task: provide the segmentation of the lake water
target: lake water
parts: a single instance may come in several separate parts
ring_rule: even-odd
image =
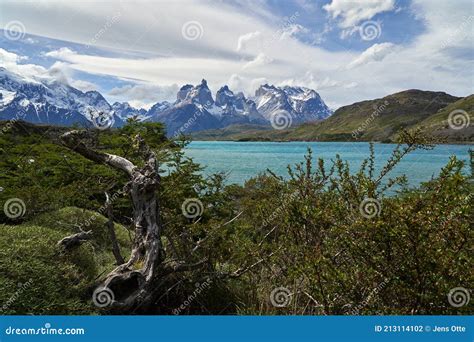
[[[248,179],[269,169],[279,175],[287,176],[287,164],[293,165],[303,161],[308,147],[312,148],[314,158],[322,157],[327,162],[327,166],[331,165],[330,161],[338,154],[351,165],[351,170],[357,170],[362,160],[369,156],[369,144],[361,142],[235,142],[210,141],[194,141],[186,149],[186,155],[206,168],[204,172],[206,175],[218,172],[228,172],[228,183],[235,183],[242,184]],[[406,156],[390,175],[392,177],[406,173],[410,185],[416,185],[424,181],[428,181],[433,175],[437,175],[439,171],[448,161],[450,156],[455,155],[462,160],[469,161],[469,149],[474,147],[471,145],[438,145],[432,150],[418,150]],[[379,171],[384,165],[396,145],[390,144],[375,144],[376,167]],[[466,167],[466,172],[470,172],[470,168]]]

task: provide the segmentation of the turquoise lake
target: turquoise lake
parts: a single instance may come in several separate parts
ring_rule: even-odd
[[[228,173],[227,183],[235,183],[242,184],[250,178],[269,169],[279,175],[287,176],[287,164],[293,165],[302,161],[308,147],[312,149],[314,158],[322,157],[329,167],[333,158],[338,154],[351,165],[351,170],[357,170],[362,160],[369,155],[369,144],[362,142],[235,142],[210,141],[194,141],[186,149],[186,155],[205,167],[204,175],[220,172]],[[432,176],[437,175],[439,171],[448,161],[450,156],[455,155],[462,160],[469,161],[469,149],[474,147],[470,145],[438,145],[432,150],[418,150],[406,156],[390,175],[391,177],[406,174],[410,185],[416,185],[424,181],[428,181]],[[376,165],[377,171],[382,168],[396,145],[390,144],[375,144]],[[466,172],[470,172],[470,168],[466,167]]]

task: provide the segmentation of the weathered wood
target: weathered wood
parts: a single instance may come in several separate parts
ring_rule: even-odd
[[[109,195],[106,191],[105,195],[106,197],[106,202],[105,207],[108,219],[107,223],[106,223],[111,241],[112,247],[112,251],[116,260],[116,264],[119,265],[124,264],[125,261],[122,256],[120,252],[120,248],[118,244],[115,232],[115,228],[113,218],[113,209],[111,200]]]
[[[91,149],[87,148],[83,141],[86,137],[86,132],[82,131],[71,131],[62,135],[61,139],[66,146],[72,150],[82,155],[88,159],[95,162],[100,163],[108,164],[108,165],[124,172],[128,175],[132,176],[136,166],[128,160],[122,157],[110,154],[95,151]]]
[[[81,231],[81,232],[68,236],[60,240],[57,244],[59,248],[64,251],[68,251],[78,247],[85,241],[89,240],[91,238],[92,232],[93,231]]]
[[[163,227],[160,217],[159,201],[156,195],[160,180],[155,153],[145,145],[143,140],[139,135],[135,138],[145,162],[144,168],[139,168],[127,159],[115,155],[99,152],[87,147],[81,140],[85,136],[83,132],[71,131],[61,136],[64,145],[88,159],[99,163],[103,163],[126,173],[130,179],[125,188],[131,197],[133,208],[133,220],[135,235],[131,254],[128,261],[120,265],[107,275],[102,286],[111,290],[114,294],[113,306],[130,311],[142,306],[151,305],[162,278],[170,272],[178,272],[188,268],[183,266],[171,268],[163,263],[165,259],[165,253],[162,245],[161,238]]]

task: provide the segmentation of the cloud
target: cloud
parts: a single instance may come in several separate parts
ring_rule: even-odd
[[[77,53],[67,47],[63,47],[57,50],[50,51],[44,54],[45,56],[60,59],[66,59],[69,57],[70,57]]]
[[[7,51],[2,48],[0,48],[0,63],[2,63],[4,65],[16,65],[20,60],[25,59],[26,59],[26,57],[22,57],[14,53]]]
[[[263,66],[267,64],[269,64],[274,60],[263,53],[259,53],[254,59],[246,63],[242,68],[242,69],[246,69],[258,67]]]
[[[95,84],[91,82],[77,79],[79,80],[71,80],[69,81],[71,86],[80,90],[84,92],[91,91],[100,91],[99,87]]]
[[[48,73],[51,77],[60,82],[65,84],[69,84],[70,82],[69,81],[72,75],[73,71],[69,68],[69,64],[67,63],[57,61],[48,69]]]
[[[299,24],[293,24],[284,29],[280,37],[280,39],[285,39],[293,37],[300,33],[307,33],[310,31],[307,29]]]
[[[41,80],[57,81],[58,82],[69,85],[83,91],[98,90],[98,86],[90,82],[78,79],[74,79],[74,70],[71,68],[69,63],[57,61],[49,68],[45,68],[42,66],[34,64],[20,64],[24,61],[28,59],[28,57],[15,54],[0,48],[0,65],[10,71],[16,73],[30,82],[35,82]]]
[[[386,56],[390,54],[394,51],[395,45],[391,43],[381,43],[379,44],[375,44],[365,50],[362,54],[347,65],[347,69],[351,69],[368,63],[374,61],[382,61]]]
[[[255,92],[260,86],[264,84],[269,83],[268,79],[264,77],[258,78],[250,78],[236,74],[233,74],[226,83],[234,92],[241,92],[239,91],[245,92],[248,96],[252,97],[255,93]]]
[[[11,52],[7,51],[0,47],[0,67],[3,67],[10,71],[15,73],[32,82],[36,82],[36,78],[41,77],[48,77],[48,70],[41,66],[33,64],[21,64],[21,62],[29,59],[25,56],[21,56]]]
[[[254,31],[256,32],[252,32],[239,36],[238,40],[237,45],[236,51],[240,51],[244,49],[248,42],[249,42],[258,38],[262,35],[260,31]]]
[[[86,2],[67,1],[30,3],[22,1],[2,3],[0,27],[12,19],[23,22],[29,33],[65,41],[62,49],[48,52],[47,59],[64,63],[63,68],[70,84],[74,86],[76,71],[93,75],[93,80],[107,80],[100,84],[108,98],[132,102],[135,96],[144,103],[161,100],[158,95],[167,96],[167,91],[143,86],[167,87],[189,83],[196,84],[205,77],[213,93],[226,83],[233,89],[251,94],[258,82],[277,84],[287,82],[316,89],[328,103],[346,104],[378,97],[409,88],[444,91],[461,97],[472,93],[472,80],[465,72],[474,68],[471,56],[474,44],[472,32],[471,0],[444,1],[414,0],[404,7],[403,15],[413,14],[396,23],[390,11],[395,9],[394,1],[332,1],[321,10],[322,3],[306,1],[317,6],[320,16],[310,26],[305,15],[292,15],[285,6],[287,18],[277,16],[269,1],[223,1],[210,3],[206,1],[190,2],[185,7],[179,2],[169,2],[164,5],[158,2]],[[380,21],[375,15],[386,12],[389,20],[384,27],[384,37],[396,37],[403,42],[389,48],[390,41],[372,46],[365,51],[359,49],[367,43],[358,40],[339,48],[337,40],[329,42],[335,21],[343,31],[357,30],[365,20]],[[51,77],[46,68],[7,54],[1,62],[24,74]],[[182,25],[190,21],[199,21],[205,33],[198,40],[190,41],[182,37]],[[126,13],[103,33],[95,46],[88,49],[84,48],[104,26],[113,12]],[[112,96],[107,94],[115,86],[111,81],[115,78],[130,86]],[[317,30],[322,31],[316,42],[327,41],[320,45],[306,44]],[[423,26],[414,33],[412,26]],[[64,17],[71,21],[64,25]]]
[[[176,99],[176,95],[179,89],[178,85],[163,86],[152,84],[139,84],[135,85],[127,85],[120,87],[115,87],[108,92],[108,96],[113,99],[121,100],[119,99],[130,99],[129,102],[140,108],[148,108],[158,102],[165,100],[172,102]]]
[[[371,19],[376,15],[380,13],[393,10],[395,5],[395,0],[359,0],[355,1],[339,0],[332,0],[331,4],[324,5],[323,8],[332,16],[333,20],[341,16],[342,20],[338,25],[342,28],[349,28],[355,26],[362,21]]]

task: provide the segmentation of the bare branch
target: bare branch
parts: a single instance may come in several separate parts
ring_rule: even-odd
[[[128,160],[122,157],[111,154],[100,152],[98,152],[87,147],[82,140],[85,136],[84,137],[85,132],[81,131],[71,131],[66,133],[61,136],[61,140],[67,147],[83,156],[88,159],[95,162],[100,163],[106,164],[114,168],[122,171],[126,173],[127,175],[132,176],[136,168],[136,166]]]

